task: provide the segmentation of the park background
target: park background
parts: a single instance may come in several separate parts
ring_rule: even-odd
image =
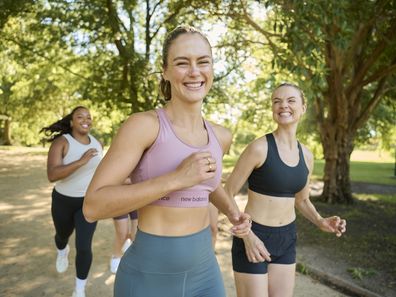
[[[299,217],[299,244],[308,250],[305,255],[320,253],[314,260],[308,257],[301,261],[300,272],[309,273],[309,266],[323,258],[330,261],[321,263],[323,270],[330,270],[331,263],[336,261],[333,274],[344,275],[357,285],[386,296],[394,296],[396,288],[396,164],[396,1],[389,0],[325,1],[161,1],[103,0],[81,1],[76,0],[48,1],[2,0],[0,5],[0,137],[2,154],[11,158],[22,146],[32,148],[25,155],[45,154],[48,145],[43,142],[40,129],[66,115],[78,104],[89,107],[94,117],[94,133],[107,147],[122,123],[129,114],[161,106],[163,102],[158,88],[161,71],[161,45],[166,33],[179,24],[190,24],[202,30],[212,43],[215,62],[215,83],[204,105],[205,117],[232,129],[234,141],[230,154],[225,158],[226,175],[248,142],[274,129],[271,119],[270,95],[275,86],[284,81],[297,83],[304,91],[308,105],[308,111],[299,127],[298,138],[311,149],[316,159],[311,199],[323,215],[339,214],[348,220],[348,232],[341,240],[322,233]],[[2,232],[1,245],[11,250],[16,241]],[[2,162],[0,174],[7,176],[10,172]],[[6,214],[9,209],[9,202],[0,201]]]

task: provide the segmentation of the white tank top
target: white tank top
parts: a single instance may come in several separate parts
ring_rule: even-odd
[[[88,186],[93,176],[95,171],[101,160],[103,155],[102,147],[100,143],[93,136],[89,134],[90,142],[89,144],[83,144],[74,139],[70,134],[64,134],[61,136],[65,137],[69,144],[69,148],[67,153],[63,159],[63,164],[66,165],[80,159],[83,154],[90,148],[95,148],[98,152],[98,154],[89,160],[86,164],[79,168],[69,176],[63,179],[56,182],[55,187],[56,191],[63,195],[73,197],[84,197]]]

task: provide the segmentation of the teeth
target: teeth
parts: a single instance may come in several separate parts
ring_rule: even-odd
[[[198,82],[194,83],[185,83],[185,86],[192,88],[198,88],[202,86],[204,84],[201,82]]]
[[[283,112],[278,114],[281,116],[284,117],[290,116],[292,114],[288,112]]]

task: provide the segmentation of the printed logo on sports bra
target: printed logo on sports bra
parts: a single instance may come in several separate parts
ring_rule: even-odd
[[[179,199],[183,202],[195,202],[206,201],[207,199],[207,197],[182,197]]]
[[[169,196],[165,196],[159,199],[160,200],[166,201],[170,200],[170,197]]]

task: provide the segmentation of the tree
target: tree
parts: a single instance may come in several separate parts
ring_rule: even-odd
[[[271,50],[274,55],[274,66],[289,71],[303,88],[315,109],[315,117],[326,162],[325,166],[323,199],[328,202],[353,203],[349,174],[350,156],[354,147],[354,141],[359,130],[366,124],[370,117],[383,100],[394,88],[396,81],[396,1],[383,0],[333,1],[322,0],[296,1],[218,1],[216,9],[218,15],[229,17],[238,22],[240,27],[253,29],[259,36],[256,41]],[[266,18],[257,19],[257,7],[263,13],[267,12]]]
[[[89,97],[93,100],[122,108],[128,107],[130,113],[146,110],[159,105],[158,83],[161,66],[160,56],[161,40],[166,32],[180,23],[189,23],[196,17],[188,1],[110,0],[79,1],[51,0],[49,8],[42,10],[41,19],[49,24],[57,25],[62,38],[69,40],[69,46],[80,52],[82,59],[86,59],[91,69],[91,76],[87,79],[92,83],[87,83],[84,92],[85,97]]]

